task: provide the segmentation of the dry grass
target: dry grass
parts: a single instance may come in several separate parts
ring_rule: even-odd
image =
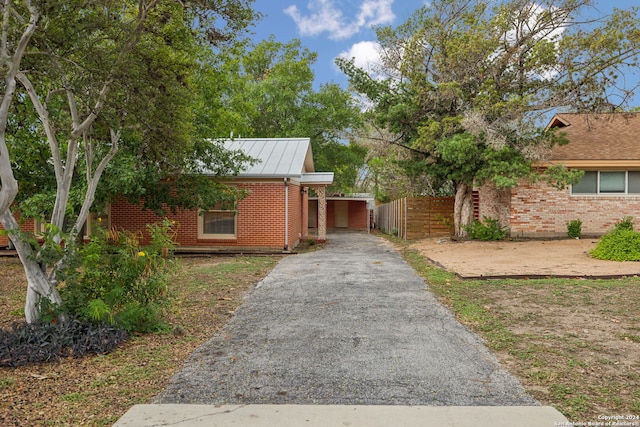
[[[640,282],[638,278],[628,278],[613,280],[579,280],[557,279],[533,280],[462,280],[429,263],[417,252],[399,246],[405,257],[424,278],[443,303],[452,309],[458,319],[481,335],[506,369],[519,378],[526,390],[543,404],[555,407],[571,421],[579,423],[599,422],[601,416],[628,415],[630,422],[640,424],[640,386]]]
[[[518,280],[464,281],[430,264],[419,254],[396,241],[397,246],[443,302],[453,310],[459,319],[484,337],[503,365],[518,377],[528,391],[543,404],[555,406],[573,422],[597,422],[600,415],[640,415],[640,281],[636,278],[613,280]],[[173,333],[135,337],[110,355],[65,360],[56,364],[0,370],[0,425],[60,426],[71,425],[111,425],[133,404],[150,402],[167,384],[189,354],[225,323],[247,293],[275,264],[276,258],[246,258],[185,259],[184,267],[175,278],[176,301],[168,317]],[[21,266],[17,260],[0,259],[0,326],[4,327],[21,318],[24,290]]]
[[[22,367],[14,369],[0,367],[0,426],[110,426],[134,404],[148,403],[167,386],[170,379],[193,350],[214,334],[216,330],[228,320],[247,293],[277,263],[278,257],[225,257],[189,259],[183,260],[180,271],[175,275],[173,285],[174,303],[166,316],[173,332],[132,337],[112,354],[62,360],[58,363]],[[0,327],[6,327],[17,321],[22,321],[26,285],[21,265],[16,258],[0,258]]]

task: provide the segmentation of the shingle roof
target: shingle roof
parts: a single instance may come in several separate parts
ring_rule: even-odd
[[[236,151],[240,150],[250,157],[259,160],[253,165],[248,165],[237,177],[244,178],[301,178],[303,173],[314,172],[313,158],[309,138],[241,138],[224,141],[225,148]]]
[[[551,121],[548,127],[559,127],[561,132],[566,133],[569,143],[563,146],[555,146],[552,151],[552,161],[575,160],[595,161],[600,160],[614,161],[619,160],[640,160],[640,113],[612,113],[595,115],[577,114],[557,114]]]

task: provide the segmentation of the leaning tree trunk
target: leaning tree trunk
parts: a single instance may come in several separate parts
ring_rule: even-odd
[[[53,304],[59,305],[62,301],[60,296],[56,288],[47,278],[45,273],[40,267],[36,260],[30,244],[20,237],[18,224],[10,211],[6,210],[0,217],[0,222],[5,229],[9,231],[13,243],[23,265],[25,271],[27,282],[27,296],[25,306],[25,315],[27,323],[32,323],[40,319],[40,303],[42,298],[46,298]]]
[[[473,188],[465,183],[458,183],[456,187],[456,192],[454,206],[454,232],[456,237],[465,237],[466,233],[465,226],[471,222],[473,218]]]

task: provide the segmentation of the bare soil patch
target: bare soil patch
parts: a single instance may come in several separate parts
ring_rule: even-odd
[[[518,241],[493,241],[489,242],[473,241],[454,242],[449,239],[425,239],[411,244],[410,248],[418,251],[433,262],[464,278],[511,277],[581,277],[598,278],[640,275],[640,262],[620,262],[600,260],[590,257],[589,252],[597,245],[597,239],[526,240]]]
[[[462,321],[485,337],[503,365],[520,379],[527,390],[542,403],[556,407],[574,422],[598,422],[599,416],[618,415],[640,416],[640,280],[635,276],[640,270],[640,263],[603,261],[590,258],[588,252],[596,245],[596,240],[567,240],[483,242],[471,241],[461,243],[434,239],[411,243],[408,248],[463,278],[477,280],[459,280],[449,276],[441,279],[432,273],[431,286],[445,304],[449,305]],[[521,277],[549,277],[543,280],[529,280]],[[587,277],[610,277],[606,279],[592,280]],[[496,280],[485,280],[486,277],[504,277]]]

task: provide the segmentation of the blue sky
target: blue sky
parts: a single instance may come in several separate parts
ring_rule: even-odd
[[[295,38],[300,39],[303,45],[319,54],[314,69],[316,76],[316,84],[332,82],[345,85],[347,80],[334,64],[334,59],[341,54],[355,58],[359,65],[366,64],[375,54],[374,43],[376,39],[372,26],[388,25],[397,26],[406,20],[412,12],[425,3],[424,0],[255,0],[254,8],[266,15],[254,29],[257,40],[265,39],[273,33],[278,41],[287,42]],[[594,4],[597,9],[605,13],[609,12],[615,7],[624,9],[633,6],[640,6],[640,0],[595,0]]]

